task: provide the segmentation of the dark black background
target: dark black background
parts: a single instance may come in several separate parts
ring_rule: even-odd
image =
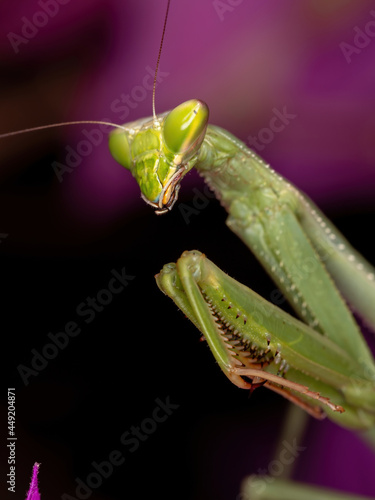
[[[220,371],[206,345],[199,341],[200,335],[172,302],[159,291],[153,277],[165,263],[176,259],[184,249],[201,249],[227,272],[269,298],[274,286],[247,249],[225,226],[225,213],[216,200],[212,200],[186,224],[177,205],[171,213],[157,218],[148,207],[112,228],[111,234],[88,235],[88,243],[75,245],[67,227],[56,227],[59,237],[67,242],[63,251],[48,244],[48,238],[35,252],[35,242],[19,232],[14,243],[11,233],[1,244],[2,335],[5,342],[2,380],[5,386],[16,387],[18,456],[17,479],[18,491],[26,487],[29,470],[25,467],[35,460],[42,463],[41,474],[43,498],[55,498],[63,491],[75,497],[75,477],[85,480],[92,470],[91,463],[105,461],[114,449],[122,452],[127,461],[94,493],[93,498],[122,498],[136,494],[144,499],[163,490],[165,497],[196,498],[233,498],[242,479],[249,472],[267,466],[274,448],[286,405],[280,397],[260,388],[249,399],[246,391],[235,388]],[[16,367],[22,364],[30,367],[33,347],[40,352],[49,340],[46,334],[60,332],[68,321],[76,321],[83,330],[36,376],[31,376],[27,388],[22,382]],[[136,276],[89,325],[77,315],[76,308],[83,301],[107,286],[113,268],[120,271],[124,266],[128,275]],[[152,414],[156,398],[167,399],[180,407],[133,452],[119,442],[122,434]],[[370,227],[372,214],[359,213],[336,216],[335,223],[357,243],[357,248],[369,256],[374,246],[363,228]],[[190,206],[194,194],[185,192],[180,200]],[[34,191],[37,175],[30,184],[23,182],[23,189]],[[253,448],[253,464],[248,461],[248,449]],[[9,217],[15,205],[8,204]]]

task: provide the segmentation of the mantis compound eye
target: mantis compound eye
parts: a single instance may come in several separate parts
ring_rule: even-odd
[[[192,99],[181,104],[172,110],[166,117],[163,124],[163,136],[165,145],[171,153],[183,156],[183,161],[189,160],[199,149],[203,141],[208,121],[209,112],[208,107],[204,102],[196,99]]]
[[[131,169],[132,158],[131,157],[131,153],[126,133],[121,129],[116,129],[110,133],[109,138],[109,148],[112,155],[115,160],[127,169]]]

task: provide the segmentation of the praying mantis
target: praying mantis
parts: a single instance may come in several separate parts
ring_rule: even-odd
[[[331,418],[335,419],[335,421],[340,422],[351,427],[367,427],[371,425],[371,409],[366,408],[361,414],[360,409],[361,408],[360,404],[362,401],[355,402],[351,408],[345,408],[346,401],[341,401],[340,398],[343,399],[342,395],[338,394],[339,390],[337,389],[342,387],[341,382],[345,377],[337,376],[338,380],[335,387],[326,387],[325,384],[327,382],[318,382],[314,388],[315,381],[311,379],[311,375],[304,377],[305,376],[296,369],[298,379],[302,384],[311,388],[311,384],[313,384],[313,392],[321,392],[322,398],[327,397],[327,391],[326,394],[322,388],[323,386],[329,393],[331,402],[334,401],[332,404],[338,405],[343,407],[346,411],[342,413],[335,411],[331,410],[324,401],[320,401],[324,412],[326,410]],[[361,363],[357,364],[351,360],[346,361],[345,359],[340,361],[340,358],[346,358],[347,354],[339,350],[338,349],[337,354],[339,359],[335,359],[339,367],[340,373],[348,368],[352,367],[353,373],[354,383],[351,376],[350,377],[349,390],[353,390],[355,385],[355,387],[358,387],[363,390],[359,396],[359,400],[365,399],[367,404],[368,402],[366,396],[371,394],[372,368],[372,362],[369,358],[367,354],[365,354],[366,349],[359,347],[360,351],[359,359],[361,359]],[[284,369],[285,369],[287,363],[289,366],[289,370],[285,370],[284,379],[286,382],[288,379],[288,377],[292,377],[294,369],[292,363],[295,362],[297,363],[297,360],[292,360],[287,362],[286,358],[283,357],[285,348],[276,354],[277,346],[277,342],[275,342],[275,333],[267,332],[270,333],[270,345],[272,349],[272,354],[275,359],[279,353],[280,354],[279,359],[280,357],[279,367],[285,360]],[[204,266],[211,266],[211,270],[206,272],[209,274],[211,280],[227,280],[226,276],[223,275],[204,259],[200,254],[194,253],[189,256],[193,259],[188,262],[187,267],[191,267],[193,262],[198,258],[205,262]],[[318,399],[316,404],[309,395],[308,396],[299,400],[300,396],[299,396],[301,388],[296,386],[295,389],[298,390],[296,393],[289,393],[296,395],[298,402],[306,406],[306,408],[315,413],[318,417],[321,413],[319,409],[321,407]],[[305,268],[301,269],[297,266],[297,269],[293,268],[296,272],[296,279],[300,278],[300,275],[310,274],[314,274],[316,262],[320,262],[316,257],[315,253],[312,261],[309,257]],[[268,308],[269,306],[262,302],[260,302],[259,309],[260,313],[267,319],[277,319],[279,322],[284,320],[286,321],[285,317],[281,313],[281,316],[276,316],[280,313],[274,313],[272,308]],[[333,260],[331,251],[329,247],[323,249],[321,245],[317,245],[319,250],[316,254],[321,255],[323,263],[324,265],[328,261]],[[165,283],[168,276],[169,271],[173,271],[173,266],[167,266],[161,275],[160,274],[158,280],[162,289],[166,289]],[[317,343],[322,350],[329,349],[335,350],[331,342],[327,342],[316,339],[321,338],[315,335],[314,335],[311,336],[316,340],[312,341]],[[268,387],[275,389],[278,384],[276,382],[273,384],[274,380],[270,380],[264,383],[264,378],[257,376],[255,380],[254,385],[258,384],[257,383],[266,385]],[[288,318],[288,321],[291,321],[290,328],[295,327],[299,332],[307,333],[307,329],[299,324],[298,325],[294,322]],[[195,318],[195,321],[201,326],[202,322],[199,322],[196,317],[196,313],[191,313],[191,311],[188,311],[188,305],[183,301],[184,306],[187,311],[183,310],[188,317],[190,312],[191,319]],[[111,136],[111,141],[119,140],[124,131],[120,129],[116,132]],[[266,359],[263,361],[264,367],[260,370],[271,370],[271,366],[266,366],[270,359]],[[114,155],[117,156],[118,154],[116,146],[112,145],[112,150],[114,151]],[[239,382],[248,388],[249,381],[243,380],[243,382]],[[219,145],[218,143],[217,151],[220,151],[220,146],[222,145],[223,139],[220,135],[221,140]],[[255,157],[253,157],[254,163],[260,163],[262,166],[262,162]],[[254,295],[250,300],[254,301],[251,303],[255,304],[257,299]],[[289,185],[290,192],[295,194],[293,186]],[[186,295],[188,293],[183,286],[178,284]],[[270,375],[274,375],[280,378],[280,374],[277,375],[278,368],[275,373],[270,373]],[[229,139],[229,146],[231,142],[229,134],[225,134],[225,138]],[[181,282],[182,276],[178,275],[178,276],[174,278],[177,282],[179,278]],[[353,331],[353,326],[351,320],[350,321],[351,326],[347,329]],[[352,275],[351,271],[353,267],[348,267],[348,273]],[[284,395],[288,395],[288,389],[282,391]],[[140,125],[134,124],[132,129],[136,129]],[[346,323],[343,319],[341,324],[340,322],[340,328],[345,323],[346,328]],[[346,349],[352,356],[352,352],[350,352],[350,346]],[[340,332],[337,332],[335,328],[334,336],[336,333],[339,337]],[[354,399],[353,393],[349,395],[354,402]],[[239,374],[240,377],[246,377],[246,374]],[[231,342],[236,342],[232,338],[227,340]],[[183,267],[183,258],[179,267]],[[347,312],[345,312],[345,316],[342,317],[347,319]],[[370,394],[366,394],[367,389],[369,388]],[[314,324],[314,328],[318,328],[319,325]],[[263,331],[265,339],[267,343],[267,337]],[[339,345],[340,338],[335,343]],[[163,117],[157,119],[161,122]],[[184,278],[186,283],[190,280]],[[265,344],[264,351],[268,348]],[[363,345],[362,339],[359,345]],[[363,355],[364,363],[361,358],[362,354]],[[214,133],[211,128],[209,132]],[[318,231],[320,228],[314,228]],[[278,282],[278,285],[281,289],[281,286]],[[301,306],[304,303],[300,301]],[[214,344],[214,341],[211,341],[212,345]],[[367,385],[367,382],[370,382],[370,385]],[[234,377],[235,373],[231,372]],[[356,257],[356,261],[358,264],[358,260]],[[268,312],[272,310],[272,314]],[[318,362],[322,362],[322,360],[318,360]],[[249,377],[251,372],[248,372]],[[354,336],[353,339],[358,337]],[[258,363],[261,364],[262,360]],[[354,407],[353,411],[350,410]],[[301,264],[304,264],[303,260]],[[302,278],[306,278],[303,275]],[[369,281],[371,285],[371,280],[369,280]],[[371,302],[370,304],[370,310],[371,308]],[[206,337],[209,337],[208,333]],[[258,370],[258,376],[260,373]],[[281,280],[280,276],[278,279]],[[309,291],[307,289],[307,294]],[[325,298],[322,300],[325,301]],[[326,334],[329,336],[329,333]],[[339,364],[342,362],[342,365]],[[150,121],[152,122],[152,118]],[[230,285],[228,282],[228,286]],[[254,365],[254,369],[256,368]],[[358,385],[354,384],[358,383]],[[248,320],[249,323],[249,317]],[[323,364],[322,367],[323,370]]]
[[[170,211],[176,202],[182,180],[193,167],[197,169],[228,213],[227,225],[252,251],[288,299],[297,314],[309,327],[297,321],[223,273],[199,251],[184,252],[176,264],[167,264],[156,278],[159,289],[168,295],[203,334],[218,364],[230,380],[240,388],[250,389],[260,384],[280,393],[319,419],[327,406],[331,418],[346,426],[361,429],[373,428],[375,421],[375,366],[373,357],[344,299],[375,329],[375,270],[347,241],[310,200],[273,170],[256,154],[227,131],[208,124],[209,110],[205,102],[195,99],[185,102],[169,112],[157,116],[155,110],[155,87],[170,1],[167,10],[154,80],[153,101],[153,117],[140,120],[118,128],[109,135],[109,147],[113,157],[133,174],[140,188],[142,197],[159,215]]]
[[[232,382],[239,387],[252,390],[256,385],[264,385],[296,403],[317,418],[321,418],[323,407],[330,417],[342,425],[359,429],[374,429],[375,407],[375,367],[373,358],[351,314],[336,287],[340,285],[345,296],[374,329],[375,325],[373,306],[375,302],[375,270],[350,245],[326,218],[303,194],[277,174],[244,144],[222,129],[208,125],[208,107],[200,100],[191,100],[163,115],[147,119],[111,133],[109,144],[112,154],[117,161],[132,172],[140,187],[143,199],[154,208],[157,214],[163,214],[175,205],[181,180],[195,166],[229,213],[227,225],[247,244],[291,302],[298,315],[311,326],[307,326],[269,304],[250,290],[229,277],[198,251],[184,252],[176,264],[167,264],[156,277],[159,288],[168,295],[202,333],[220,367]],[[311,495],[306,488],[283,485],[286,497]],[[244,491],[245,498],[278,498],[278,488],[257,496],[251,489]],[[354,293],[352,288],[354,275],[358,285]]]
[[[295,188],[279,176],[254,153],[229,133],[208,123],[208,108],[202,101],[192,100],[182,104],[167,114],[131,124],[111,133],[109,141],[110,150],[117,161],[132,172],[139,185],[144,199],[160,214],[170,210],[176,202],[181,181],[191,168],[196,167],[229,213],[227,224],[251,249],[289,299],[296,311],[311,327],[297,321],[227,276],[199,252],[185,252],[177,263],[166,265],[156,278],[159,288],[175,302],[204,335],[219,365],[230,380],[239,387],[251,389],[254,383],[262,383],[300,405],[319,418],[322,409],[314,407],[316,403],[331,410],[330,417],[351,428],[373,428],[375,416],[375,366],[370,352],[352,316],[333,282],[340,285],[356,310],[375,326],[373,307],[375,300],[375,270],[349,244],[314,205]],[[352,289],[353,275],[359,283],[354,293]],[[244,377],[252,378],[250,384]]]

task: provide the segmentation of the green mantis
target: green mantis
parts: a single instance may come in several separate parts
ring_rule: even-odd
[[[373,426],[373,363],[356,325],[336,289],[340,288],[370,323],[374,324],[371,307],[373,303],[373,271],[330,226],[315,207],[301,196],[295,188],[281,179],[243,145],[229,134],[207,124],[207,107],[196,102],[180,108],[172,114],[157,117],[157,124],[151,119],[125,126],[125,131],[116,130],[110,138],[111,150],[117,158],[133,171],[145,199],[160,212],[168,211],[176,201],[180,183],[191,167],[197,168],[213,188],[230,214],[229,224],[249,245],[274,277],[278,285],[290,299],[304,323],[296,321],[230,279],[198,252],[185,253],[175,265],[166,265],[157,279],[159,286],[173,299],[204,334],[219,365],[230,379],[245,388],[261,385],[280,392],[319,417],[324,410],[341,425],[365,428]],[[191,119],[194,126],[188,129],[181,125]],[[327,274],[326,268],[336,283],[335,287]],[[161,160],[159,155],[161,149],[165,155]],[[175,313],[166,303],[166,310]],[[358,284],[353,294],[353,283]]]
[[[290,399],[318,418],[326,411],[330,418],[347,427],[366,429],[373,427],[375,416],[375,368],[372,356],[351,313],[337,287],[341,288],[344,296],[371,325],[375,324],[372,305],[375,301],[374,269],[350,245],[314,205],[293,186],[275,172],[235,137],[222,129],[208,124],[208,107],[200,101],[191,99],[169,113],[131,124],[110,134],[109,145],[114,158],[131,171],[139,184],[144,199],[160,214],[171,209],[176,200],[181,180],[193,166],[199,171],[229,213],[227,224],[251,249],[289,300],[303,322],[299,321],[267,302],[249,289],[230,278],[198,251],[185,252],[176,264],[167,264],[156,278],[159,288],[170,297],[203,334],[218,364],[231,381],[239,387],[249,389],[262,384]]]

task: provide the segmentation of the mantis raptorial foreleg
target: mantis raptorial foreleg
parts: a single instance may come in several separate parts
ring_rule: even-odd
[[[375,420],[375,400],[366,411],[347,395],[347,389],[354,384],[357,392],[366,395],[374,391],[374,382],[363,374],[360,365],[330,339],[266,301],[254,292],[229,277],[198,251],[185,252],[175,264],[167,264],[156,278],[159,288],[173,300],[202,332],[219,365],[231,381],[241,388],[251,388],[250,378],[253,382],[266,381],[265,385],[287,396],[291,395],[294,402],[299,402],[315,416],[319,416],[319,410],[310,410],[317,405],[327,409],[333,418],[336,412],[343,412],[343,405],[346,411],[340,418],[341,424],[353,427],[370,427]]]
[[[375,304],[375,291],[374,270],[348,243],[311,202],[289,183],[269,168],[262,160],[228,132],[214,126],[207,134],[210,147],[197,167],[209,184],[215,191],[229,214],[227,224],[252,250],[281,289],[301,318],[339,344],[373,370],[373,360],[366,343],[357,339],[361,336],[357,326],[333,280],[343,287],[347,297],[352,300],[356,309],[375,327],[373,308],[370,304]],[[359,296],[352,290],[363,289]],[[332,271],[331,277],[326,270]]]

